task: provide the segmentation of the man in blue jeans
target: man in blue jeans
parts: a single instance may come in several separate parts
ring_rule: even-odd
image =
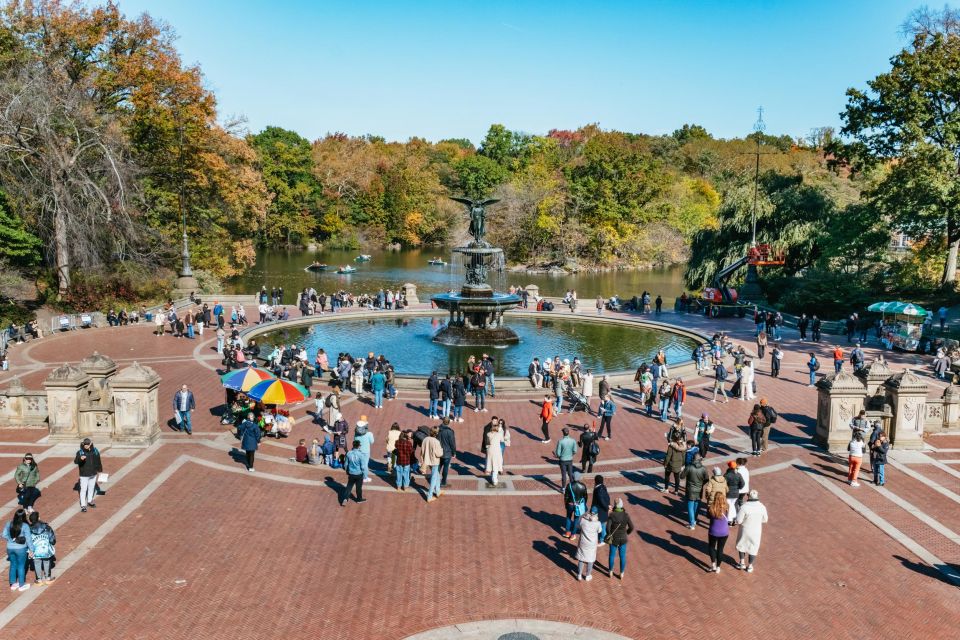
[[[488,383],[490,397],[495,397],[495,376],[493,359],[487,354],[483,354],[482,359],[482,367]]]
[[[341,507],[345,506],[346,501],[350,498],[351,491],[355,486],[356,494],[356,503],[362,503],[366,501],[362,496],[362,490],[364,467],[364,456],[360,450],[361,444],[359,440],[353,441],[353,448],[350,452],[346,454],[345,465],[347,476],[347,481],[344,492],[339,496],[339,503]]]
[[[428,379],[426,386],[429,393],[429,419],[439,419],[438,408],[440,393],[440,388],[437,371],[433,371]]]
[[[816,380],[816,372],[820,366],[819,362],[814,354],[810,352],[810,358],[807,364],[809,372],[809,385],[807,386],[814,387]]]
[[[577,441],[570,437],[568,427],[562,429],[562,436],[555,449],[555,454],[558,459],[561,473],[561,487],[566,487],[568,479],[572,479],[574,475],[573,460],[578,448]]]
[[[191,414],[195,409],[195,401],[194,396],[185,383],[179,391],[174,394],[173,405],[177,422],[181,431],[185,431],[188,435],[192,435]]]

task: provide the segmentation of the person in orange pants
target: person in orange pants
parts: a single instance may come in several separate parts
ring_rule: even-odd
[[[864,447],[864,442],[860,431],[855,431],[853,437],[848,445],[848,482],[853,487],[858,487],[859,483],[857,482],[859,471],[861,466]]]

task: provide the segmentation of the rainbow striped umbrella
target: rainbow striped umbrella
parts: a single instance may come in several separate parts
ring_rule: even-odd
[[[235,370],[221,376],[221,382],[224,387],[232,390],[245,392],[248,391],[257,384],[263,381],[276,379],[274,375],[266,370],[250,366]]]
[[[263,380],[256,384],[247,392],[250,397],[261,401],[266,404],[281,405],[304,401],[309,395],[309,391],[301,385],[282,379]]]

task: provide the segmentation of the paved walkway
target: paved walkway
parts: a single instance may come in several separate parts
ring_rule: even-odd
[[[592,583],[577,583],[572,545],[561,537],[562,507],[552,446],[540,444],[537,396],[510,395],[491,400],[489,413],[465,412],[466,423],[455,425],[461,455],[452,467],[451,489],[429,506],[418,491],[400,495],[391,488],[380,456],[385,432],[394,420],[406,427],[427,423],[424,393],[405,393],[378,412],[364,399],[348,398],[343,411],[350,423],[366,413],[377,441],[368,503],[339,508],[334,497],[344,478],[341,471],[291,463],[295,441],[320,433],[307,417],[312,401],[294,409],[298,422],[289,440],[266,440],[258,454],[256,474],[245,473],[234,449],[236,442],[211,412],[222,400],[211,333],[196,341],[151,337],[151,326],[76,331],[12,349],[12,368],[0,381],[19,375],[28,388],[38,388],[52,366],[81,359],[96,349],[124,364],[136,359],[161,373],[161,411],[166,415],[172,393],[183,381],[192,385],[199,403],[193,439],[168,429],[149,450],[104,450],[109,489],[96,510],[80,514],[74,492],[73,446],[49,446],[43,430],[0,431],[0,482],[13,498],[12,471],[25,448],[36,454],[44,479],[38,510],[58,530],[58,583],[0,596],[0,634],[84,638],[257,638],[307,634],[325,638],[379,638],[500,637],[494,633],[527,632],[542,638],[591,637],[591,629],[630,638],[710,637],[721,627],[763,637],[917,637],[953,631],[960,620],[956,607],[960,571],[960,434],[933,437],[926,452],[898,452],[890,462],[886,487],[845,485],[845,463],[809,445],[816,395],[805,384],[805,354],[811,347],[787,337],[783,379],[769,379],[764,362],[757,377],[760,391],[780,413],[772,450],[750,463],[751,482],[770,512],[756,571],[748,575],[727,562],[719,575],[707,573],[706,528],[686,529],[684,504],[675,496],[658,492],[665,425],[642,414],[629,389],[619,389],[613,440],[604,443],[594,475],[602,474],[615,498],[622,497],[638,530],[629,539],[629,567],[624,582],[610,577],[602,549]],[[692,381],[686,416],[708,411],[722,429],[706,466],[721,465],[746,449],[747,403],[712,404],[705,381]],[[493,414],[504,417],[514,431],[502,490],[486,489],[479,450],[482,427]],[[721,326],[743,341],[751,340],[751,323],[735,319],[715,321],[664,313],[659,319],[710,330]],[[554,425],[575,428],[594,418],[583,413],[562,414]],[[7,518],[16,504],[9,499],[0,508]],[[455,624],[460,636],[436,630]]]

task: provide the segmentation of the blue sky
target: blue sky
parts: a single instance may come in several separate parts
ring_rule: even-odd
[[[128,16],[146,12],[169,23],[179,35],[178,46],[185,62],[199,64],[218,100],[221,117],[244,115],[252,132],[271,124],[292,129],[313,140],[335,130],[356,135],[371,133],[391,139],[466,137],[478,142],[492,122],[533,134],[596,122],[603,128],[654,134],[668,133],[687,122],[701,124],[717,137],[733,137],[749,133],[762,104],[769,133],[803,136],[816,126],[838,126],[847,86],[860,86],[889,66],[888,59],[905,45],[899,27],[918,2],[887,0],[706,1],[650,0],[589,2],[465,1],[184,0],[118,0]]]

